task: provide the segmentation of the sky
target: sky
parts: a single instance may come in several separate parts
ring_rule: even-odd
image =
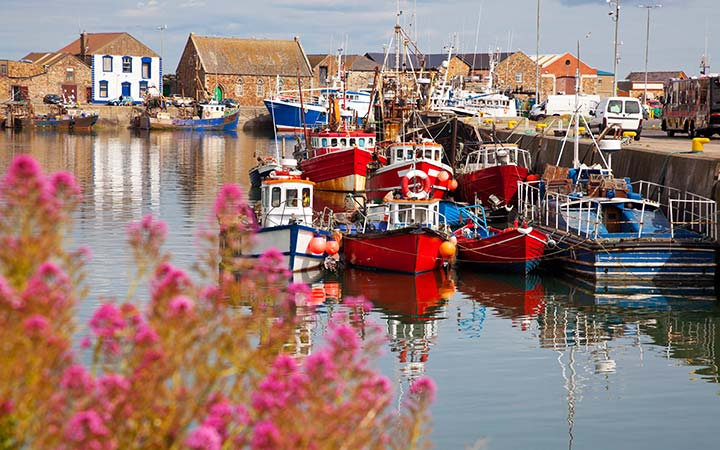
[[[127,32],[164,57],[165,73],[174,72],[190,32],[200,35],[268,39],[291,39],[298,35],[307,54],[335,54],[340,47],[347,54],[381,52],[390,45],[396,18],[397,0],[104,0],[2,0],[0,36],[0,59],[19,59],[31,52],[56,51],[79,37],[80,32]],[[536,52],[537,0],[400,0],[400,21],[423,53],[445,53],[450,42],[455,42],[455,52],[522,51],[531,56]],[[630,71],[645,71],[647,10],[639,6],[659,3],[663,7],[650,10],[650,38],[648,48],[648,71],[682,71],[697,76],[707,41],[711,73],[720,72],[720,49],[713,47],[713,23],[720,21],[719,0],[612,0],[620,2],[618,77],[623,80]],[[605,0],[540,0],[540,54],[576,52],[579,46],[581,60],[600,70],[612,72],[615,23],[609,13],[616,8]]]

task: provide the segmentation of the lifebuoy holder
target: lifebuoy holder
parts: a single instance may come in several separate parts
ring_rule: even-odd
[[[403,196],[412,199],[428,199],[431,188],[431,180],[427,173],[421,170],[416,170],[414,169],[409,171],[403,176],[401,184],[401,191]],[[422,180],[422,190],[417,190],[418,183],[415,180],[411,186],[410,181],[418,179]]]

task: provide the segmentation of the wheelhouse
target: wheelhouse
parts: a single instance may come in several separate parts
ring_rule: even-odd
[[[295,179],[266,179],[261,186],[261,211],[260,226],[265,227],[287,225],[293,223],[313,224],[313,183],[307,180]]]

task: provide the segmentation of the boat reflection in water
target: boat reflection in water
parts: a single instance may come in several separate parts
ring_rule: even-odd
[[[383,317],[387,322],[387,330],[390,341],[390,350],[398,355],[403,377],[410,381],[424,374],[430,350],[435,343],[438,332],[437,320],[447,319],[446,303],[455,293],[454,281],[442,271],[436,271],[415,275],[400,274],[366,271],[358,269],[345,269],[343,276],[343,295],[363,296],[373,303],[375,309],[383,313]]]
[[[480,315],[484,316],[486,307],[492,307],[500,317],[506,317],[511,319],[514,326],[518,326],[524,331],[528,329],[533,319],[543,312],[545,304],[545,291],[541,277],[537,274],[487,273],[468,271],[458,271],[458,290],[480,304]],[[472,324],[464,320],[460,325],[467,328]],[[477,310],[470,315],[477,316]],[[466,331],[471,331],[470,327]]]

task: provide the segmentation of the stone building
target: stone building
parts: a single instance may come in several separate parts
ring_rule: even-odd
[[[401,59],[401,69],[404,71],[414,71],[419,72],[421,77],[426,78],[431,78],[444,77],[447,69],[448,80],[452,80],[461,77],[467,77],[470,72],[470,67],[463,59],[456,55],[451,57],[448,63],[448,54],[427,54],[422,56],[414,55]],[[385,53],[367,53],[364,55],[381,66],[385,60]],[[389,55],[387,59],[387,65],[386,70],[395,71],[395,55]]]
[[[23,59],[43,68],[43,73],[28,80],[30,100],[34,102],[42,102],[42,98],[47,94],[57,94],[62,96],[67,103],[89,103],[92,99],[92,72],[90,66],[79,58],[68,53],[47,52],[42,54],[37,52],[26,55]]]
[[[471,81],[476,82],[481,84],[490,82],[490,72],[495,69],[510,56],[514,53],[506,52],[497,52],[495,53],[471,53],[461,54],[457,56],[468,66],[468,75]],[[496,80],[493,80],[494,85]]]
[[[502,91],[534,96],[536,88],[536,65],[535,60],[531,58],[521,51],[518,51],[509,55],[499,62],[495,68],[494,84],[496,88]],[[550,86],[545,87],[549,90]]]
[[[313,72],[307,57],[298,38],[291,40],[266,40],[200,36],[191,32],[176,70],[177,86],[177,93],[200,100],[214,98],[220,100],[224,98],[234,98],[243,106],[263,106],[263,100],[279,90],[297,89],[299,78],[303,89],[312,87]]]
[[[647,73],[647,99],[656,99],[664,95],[664,89],[665,85],[669,80],[674,78],[681,79],[686,79],[688,78],[684,71],[678,70],[674,71],[655,71]],[[644,95],[646,86],[645,81],[645,72],[631,72],[624,81],[618,82],[619,88],[627,92],[629,96],[642,99]]]
[[[379,70],[381,65],[364,55],[344,55],[342,58],[342,66],[339,75],[345,77],[346,89],[351,90],[369,89],[373,86],[375,70]],[[338,77],[338,57],[335,55],[308,55],[308,59],[313,71],[313,75],[314,85],[318,87],[326,87],[339,86]]]
[[[43,68],[30,62],[25,62],[9,60],[0,60],[0,102],[29,100],[31,98],[30,81],[33,77],[41,76],[43,72]]]
[[[105,103],[109,100],[121,96],[130,96],[139,104],[150,88],[154,87],[162,91],[162,64],[160,56],[129,34],[124,32],[115,33],[82,33],[78,39],[58,51],[62,53],[69,53],[78,57],[89,65],[92,71],[91,96],[93,103]]]
[[[613,90],[614,74],[610,72],[598,70],[597,73],[597,81],[596,94],[603,98],[609,97],[613,96]]]

